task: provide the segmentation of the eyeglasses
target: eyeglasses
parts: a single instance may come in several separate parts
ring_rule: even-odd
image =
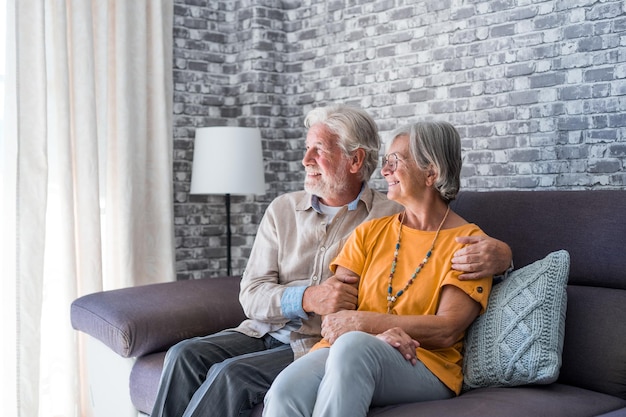
[[[385,155],[382,160],[382,164],[381,169],[384,169],[386,165],[390,171],[394,172],[397,168],[398,162],[403,160],[399,158],[397,154],[395,153],[390,153],[392,154]]]

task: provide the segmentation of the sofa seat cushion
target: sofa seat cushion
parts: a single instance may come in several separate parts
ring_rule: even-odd
[[[505,388],[501,387],[476,389],[465,393],[457,397],[447,400],[432,401],[374,408],[368,413],[368,417],[405,417],[428,416],[463,417],[526,417],[530,416],[541,417],[583,417],[594,416],[623,409],[626,405],[626,401],[609,395],[556,383],[548,385]],[[263,404],[259,404],[253,410],[251,417],[262,417]]]
[[[616,410],[607,413],[596,417],[626,417],[626,407]]]
[[[465,417],[500,417],[504,416],[513,417],[543,416],[548,417],[588,417],[610,412],[624,407],[625,400],[605,394],[556,383],[551,385],[533,386],[526,386],[507,388],[483,388],[470,391],[449,400],[431,401],[372,409],[367,417],[404,417],[427,416]]]
[[[136,358],[137,359],[131,371],[129,383],[131,401],[138,410],[149,415],[152,411],[155,402],[166,352],[161,352]]]

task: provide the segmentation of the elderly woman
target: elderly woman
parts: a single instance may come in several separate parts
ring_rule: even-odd
[[[306,355],[288,366],[276,379],[265,399],[264,415],[272,417],[317,416],[366,416],[369,407],[448,398],[459,394],[462,384],[462,351],[464,334],[468,326],[486,307],[491,287],[491,277],[468,282],[457,279],[460,272],[451,269],[451,257],[462,246],[454,239],[459,236],[483,235],[478,226],[470,224],[450,209],[449,202],[455,198],[460,188],[461,150],[459,133],[447,122],[421,122],[401,128],[394,133],[382,166],[382,173],[388,184],[388,197],[404,206],[403,213],[369,221],[356,228],[331,266],[337,277],[358,276],[358,308],[330,314],[324,317],[322,329],[323,340]]]

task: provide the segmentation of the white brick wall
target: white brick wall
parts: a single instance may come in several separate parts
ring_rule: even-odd
[[[221,196],[188,197],[194,127],[216,125],[258,126],[262,128],[269,192],[265,197],[233,197],[233,250],[235,274],[243,271],[258,222],[268,202],[280,193],[301,188],[302,115],[315,106],[337,101],[362,106],[375,117],[384,136],[401,123],[431,118],[451,121],[462,133],[465,156],[462,185],[465,189],[624,188],[626,183],[626,3],[621,0],[340,0],[176,0],[174,53],[175,105],[175,200],[178,272],[180,279],[214,276],[225,273],[224,207]],[[373,180],[374,187],[383,187],[379,176]]]

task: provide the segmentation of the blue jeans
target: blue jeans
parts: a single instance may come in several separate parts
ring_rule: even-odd
[[[262,401],[270,385],[279,372],[293,361],[293,353],[290,346],[282,343],[268,335],[263,338],[255,338],[233,331],[225,331],[216,334],[184,340],[168,350],[165,361],[155,405],[150,417],[208,417],[213,416],[222,417],[248,416],[255,404]]]
[[[419,360],[415,366],[409,362],[393,347],[374,336],[361,332],[351,332],[340,336],[331,348],[320,349],[309,353],[292,363],[277,377],[265,398],[264,416],[272,417],[321,416],[366,416],[370,406],[382,406],[410,402],[452,398],[454,393],[426,368]]]

